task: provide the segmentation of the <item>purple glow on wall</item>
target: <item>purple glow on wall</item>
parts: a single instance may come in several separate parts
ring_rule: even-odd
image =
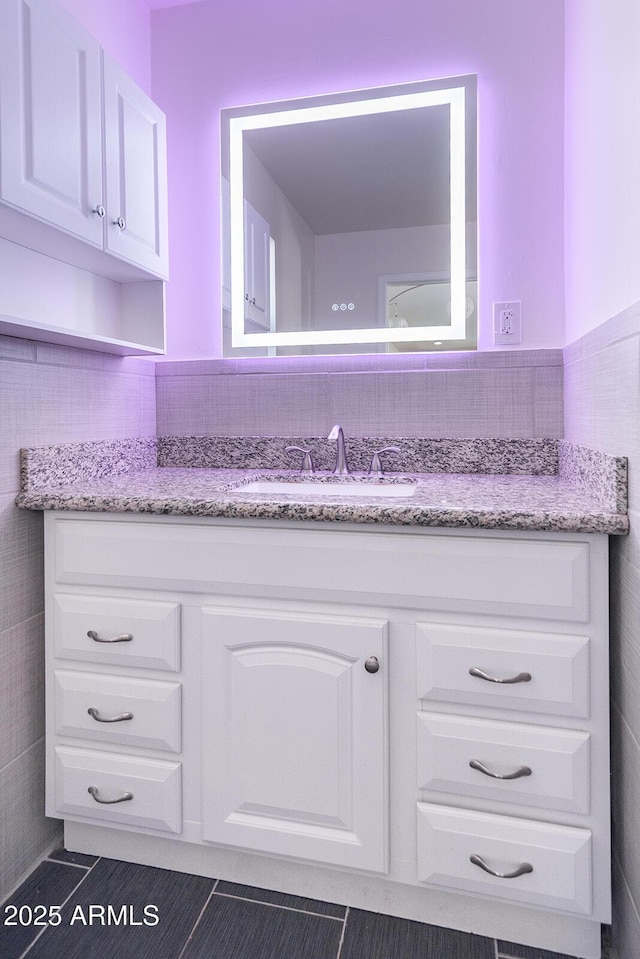
[[[381,0],[331,0],[313,5],[287,0],[268,5],[259,0],[222,7],[214,0],[185,5],[152,13],[152,92],[167,114],[169,145],[171,277],[167,293],[169,358],[220,356],[219,190],[219,110],[244,103],[290,98],[465,73],[477,73],[480,117],[479,151],[480,349],[493,349],[490,321],[493,300],[522,299],[525,325],[522,348],[559,347],[563,342],[563,13],[558,0],[428,0],[404,0],[400,6]]]

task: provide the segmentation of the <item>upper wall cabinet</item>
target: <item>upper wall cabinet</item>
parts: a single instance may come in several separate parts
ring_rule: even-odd
[[[49,302],[65,299],[65,289],[70,285],[88,292],[75,317],[47,312],[30,302],[27,294],[0,297],[0,330],[9,332],[7,316],[32,329],[37,338],[70,341],[64,330],[105,350],[114,345],[116,352],[161,352],[164,347],[164,290],[142,284],[168,275],[166,136],[164,115],[56,0],[1,0],[0,11],[0,239],[4,259],[16,261],[15,244],[27,251],[18,262],[21,285],[36,271],[40,285],[49,277]],[[60,336],[46,335],[48,326]],[[2,286],[8,281],[0,268]]]
[[[165,117],[159,109],[120,68],[110,57],[103,53],[105,144],[105,191],[106,201],[105,245],[110,252],[166,278],[168,270],[167,180]]]
[[[102,247],[102,223],[95,211],[103,201],[101,93],[101,48],[70,16],[34,0],[10,0],[0,7],[0,114],[2,122],[0,149],[2,200],[97,246]]]

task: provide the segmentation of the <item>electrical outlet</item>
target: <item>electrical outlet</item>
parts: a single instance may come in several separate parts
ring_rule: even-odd
[[[521,301],[494,303],[494,345],[513,345],[521,343]]]

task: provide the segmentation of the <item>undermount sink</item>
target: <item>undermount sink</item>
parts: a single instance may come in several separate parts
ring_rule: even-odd
[[[365,498],[375,497],[394,498],[400,498],[412,496],[416,488],[414,483],[384,484],[364,481],[360,482],[302,481],[270,480],[263,479],[246,484],[236,488],[237,492],[248,493],[302,495],[354,497]]]

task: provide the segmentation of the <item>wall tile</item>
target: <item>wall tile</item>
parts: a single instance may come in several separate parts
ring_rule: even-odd
[[[614,537],[610,551],[610,601],[611,613],[610,642],[612,699],[622,714],[632,734],[640,741],[640,645],[637,641],[640,631],[640,568],[629,562],[629,549],[635,540],[636,553],[638,536],[632,532],[630,537]],[[632,513],[630,518],[633,530],[635,522],[640,529],[640,514]]]
[[[224,375],[181,377],[163,377],[158,380],[158,435],[315,435],[327,429],[327,377],[323,375],[300,375],[246,375],[241,377]]]
[[[69,367],[99,370],[117,373],[127,373],[139,376],[148,376],[153,379],[155,375],[155,365],[153,361],[132,357],[122,357],[104,352],[70,348],[66,346],[41,342],[36,342],[36,358],[39,363],[49,365],[60,365]]]
[[[0,357],[9,359],[20,360],[35,361],[36,357],[36,342],[6,335],[0,335]]]
[[[42,611],[44,605],[43,558],[43,521],[40,513],[17,509],[12,494],[0,497],[0,633]]]
[[[0,865],[0,900],[4,899],[32,867],[44,851],[61,841],[62,825],[59,821],[44,817],[44,741],[40,740],[0,771]]]
[[[537,437],[562,438],[564,434],[563,396],[564,378],[562,366],[542,366],[535,369],[533,382],[534,404],[534,416],[533,435]]]
[[[640,936],[640,916],[631,897],[619,864],[614,857],[613,870],[613,897],[612,944],[615,951],[611,953],[611,959],[637,959]]]
[[[21,447],[155,434],[155,419],[154,386],[152,377],[94,369],[84,369],[72,366],[19,363],[0,360],[0,408],[4,411],[0,423],[0,492],[19,491],[18,451]]]
[[[169,375],[165,368],[157,380],[157,410],[159,435],[322,435],[335,422],[340,422],[350,435],[469,437],[558,437],[562,435],[562,369],[557,365],[558,351],[548,351],[554,355],[537,366],[484,363],[475,354],[474,368],[448,369],[442,357],[436,357],[443,365],[431,370],[350,370],[326,373],[263,373],[222,374],[218,371],[207,372],[205,361],[194,366],[194,375]]]
[[[640,425],[638,416],[632,415],[640,400],[640,339],[637,335],[628,339],[609,345],[602,351],[568,363],[565,368],[565,438],[573,442],[583,443],[616,455],[640,454]]]
[[[0,699],[4,716],[11,716],[11,722],[0,725],[0,770],[44,736],[44,615],[41,614],[0,633]]]
[[[630,535],[612,538],[610,551],[612,718],[612,778],[615,868],[614,873],[614,915],[612,937],[619,959],[635,959],[640,933],[640,847],[637,841],[640,819],[637,797],[640,791],[640,652],[637,639],[640,632],[640,512],[636,504],[640,503],[640,352],[640,303],[634,305],[565,349],[565,439],[629,458]]]
[[[156,434],[154,364],[138,359],[125,359],[83,350],[0,336],[0,553],[0,777],[0,898],[62,832],[58,823],[44,818],[43,744],[29,745],[42,734],[42,694],[43,524],[41,514],[16,509],[13,501],[19,489],[19,447],[149,435]]]
[[[638,853],[638,835],[640,835],[640,806],[637,799],[640,794],[640,745],[631,732],[619,711],[615,706],[612,710],[612,768],[613,800],[612,811],[613,843],[615,852],[631,896],[635,903],[640,902],[640,857]]]
[[[330,378],[330,421],[341,423],[350,434],[397,436],[477,437],[492,436],[510,438],[533,436],[533,373],[529,370],[506,370],[498,374],[494,371],[472,370],[361,374],[332,374]]]

